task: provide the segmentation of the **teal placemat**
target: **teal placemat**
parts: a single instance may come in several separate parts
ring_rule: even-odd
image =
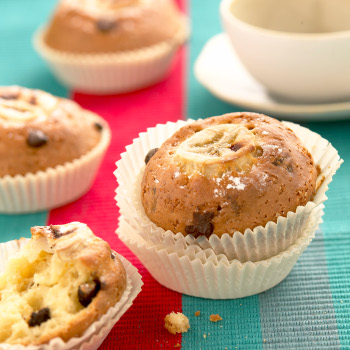
[[[310,349],[350,349],[350,189],[350,121],[338,122],[308,123],[303,124],[312,130],[319,133],[337,148],[344,162],[334,179],[327,194],[329,199],[326,203],[324,222],[312,243],[303,254],[286,280],[271,290],[256,296],[230,301],[211,301],[183,296],[183,310],[191,314],[194,309],[198,309],[207,316],[214,312],[223,315],[222,328],[216,324],[209,326],[193,317],[194,324],[202,330],[194,335],[188,333],[184,334],[182,346],[185,349]],[[192,0],[189,5],[192,16],[192,36],[190,48],[190,61],[188,87],[188,116],[192,118],[200,118],[242,110],[217,99],[196,81],[193,72],[193,65],[205,42],[214,35],[222,31],[218,11],[219,1],[208,1]],[[210,332],[210,336],[202,337]]]
[[[191,331],[183,335],[181,347],[185,349],[322,349],[350,349],[350,175],[350,120],[342,122],[308,123],[307,126],[329,140],[338,150],[345,162],[335,177],[327,194],[330,198],[326,203],[324,222],[312,243],[302,256],[286,280],[271,290],[256,296],[235,300],[218,301],[182,296],[182,311],[189,316],[191,323]],[[57,95],[67,95],[67,90],[57,83],[45,65],[33,50],[31,44],[31,37],[37,27],[45,21],[55,3],[53,0],[0,0],[0,13],[4,14],[0,23],[0,85],[16,84],[46,90]],[[192,21],[192,36],[189,49],[187,116],[194,118],[205,117],[239,110],[239,108],[225,103],[215,98],[196,81],[193,75],[193,64],[206,40],[221,31],[218,13],[219,0],[191,0],[189,4]],[[29,236],[28,226],[46,224],[47,212],[28,215],[0,215],[1,242],[23,235]],[[208,323],[208,316],[213,313],[219,313],[223,318],[222,322]],[[193,316],[193,312],[200,309],[202,317]]]

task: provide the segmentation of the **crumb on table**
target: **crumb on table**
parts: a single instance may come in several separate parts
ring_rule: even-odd
[[[187,332],[190,327],[189,320],[186,316],[179,312],[178,313],[172,312],[165,317],[164,320],[165,323],[164,326],[171,334],[182,333]]]
[[[217,314],[212,314],[211,316],[210,314],[209,320],[212,322],[217,322],[223,319]]]
[[[195,314],[195,316],[199,316],[200,315],[200,311],[196,311]]]
[[[173,346],[176,348],[180,347],[182,346],[178,343]]]

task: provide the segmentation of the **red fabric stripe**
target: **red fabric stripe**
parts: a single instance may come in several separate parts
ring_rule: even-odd
[[[129,94],[109,96],[94,96],[77,93],[73,93],[73,98],[85,108],[92,110],[102,116],[108,121],[113,133],[111,144],[96,180],[91,190],[79,200],[73,203],[51,211],[49,215],[48,224],[61,224],[73,221],[79,221],[87,223],[96,234],[110,243],[111,247],[124,256],[136,266],[143,277],[144,287],[132,306],[113,329],[102,345],[100,349],[158,349],[173,348],[176,343],[181,343],[181,335],[173,336],[164,329],[163,324],[164,315],[172,311],[181,311],[181,294],[169,290],[156,282],[133,254],[120,242],[115,233],[117,227],[118,211],[114,198],[117,184],[113,173],[115,169],[115,163],[125,149],[139,133],[157,124],[184,118],[184,96],[185,50],[181,49],[175,60],[173,68],[169,76],[162,82],[150,88]]]

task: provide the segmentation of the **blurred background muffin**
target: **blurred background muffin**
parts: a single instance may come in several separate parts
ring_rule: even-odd
[[[75,53],[112,53],[143,48],[172,39],[182,26],[181,15],[171,0],[63,0],[59,4],[47,29],[44,39],[48,46],[60,51]]]
[[[163,79],[170,67],[175,53],[180,45],[188,38],[188,22],[178,9],[172,0],[75,0],[71,1],[61,0],[45,30],[39,30],[35,37],[35,44],[38,51],[49,64],[58,78],[66,85],[78,90],[97,94],[126,92],[139,89],[153,84]]]

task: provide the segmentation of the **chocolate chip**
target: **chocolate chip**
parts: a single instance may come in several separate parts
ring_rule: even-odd
[[[9,100],[17,99],[19,96],[19,92],[11,92],[7,91],[9,92],[4,92],[0,93],[0,98],[4,99]]]
[[[186,225],[185,230],[186,234],[190,234],[194,236],[196,238],[202,235],[208,237],[212,234],[214,229],[214,225],[210,222],[214,217],[214,213],[212,212],[203,212],[205,213],[194,212],[193,215],[193,224],[191,225]]]
[[[148,163],[153,156],[158,150],[158,148],[153,148],[155,149],[150,150],[147,154],[144,161],[145,161],[145,164],[149,164]]]
[[[116,254],[113,252],[111,252],[111,259],[114,260],[116,259]]]
[[[34,148],[38,148],[44,145],[48,142],[48,136],[44,134],[41,130],[31,130],[28,135],[27,138],[27,145]]]
[[[96,122],[95,121],[94,126],[97,130],[98,131],[102,131],[103,129],[103,125],[101,123],[97,122]]]
[[[235,152],[242,148],[243,146],[243,144],[238,142],[230,146],[230,149],[234,152]]]
[[[30,319],[28,323],[29,327],[41,326],[41,323],[48,321],[51,317],[50,310],[48,307],[45,307],[36,312],[32,312]]]
[[[61,227],[57,225],[50,225],[49,227],[52,233],[53,237],[53,238],[57,239],[65,235],[67,235],[76,231],[76,228],[73,228],[69,230],[61,232]]]
[[[37,101],[37,100],[36,96],[32,95],[29,100],[29,103],[33,105],[36,105]]]
[[[96,22],[96,26],[99,31],[103,32],[107,32],[111,30],[116,26],[116,22],[115,20],[107,19],[100,19]]]
[[[95,281],[87,282],[85,283],[80,285],[78,291],[78,298],[80,303],[85,307],[86,307],[90,304],[92,300],[97,294],[101,288],[100,283],[98,280],[93,280]]]

